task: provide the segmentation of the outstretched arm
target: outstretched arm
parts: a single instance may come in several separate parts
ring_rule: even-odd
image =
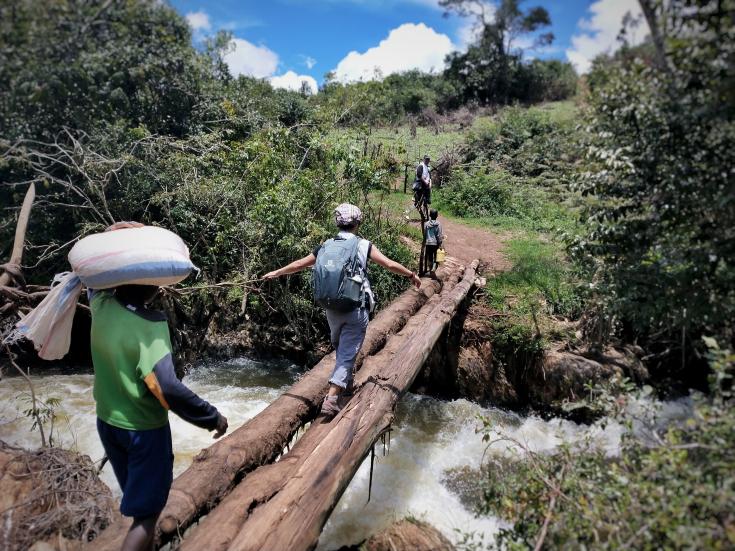
[[[187,387],[176,377],[171,354],[167,355],[156,363],[153,369],[144,379],[145,384],[165,409],[169,409],[186,421],[196,426],[209,430],[215,430],[214,438],[218,438],[224,434],[228,427],[227,419],[219,413],[217,409],[197,395]]]
[[[273,279],[281,276],[298,272],[303,270],[315,264],[316,258],[313,253],[310,254],[283,267],[268,273],[263,276],[263,279]]]
[[[421,285],[421,281],[417,274],[413,272],[399,263],[392,260],[379,251],[377,247],[373,244],[371,248],[370,259],[379,265],[384,267],[394,273],[406,277],[410,277],[413,284],[419,289]]]

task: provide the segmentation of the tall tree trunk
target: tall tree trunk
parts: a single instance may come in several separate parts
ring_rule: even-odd
[[[654,0],[638,0],[645,18],[648,24],[656,54],[655,58],[657,66],[662,70],[669,72],[671,69],[666,55],[665,44],[665,37],[662,35],[656,11],[658,2]]]

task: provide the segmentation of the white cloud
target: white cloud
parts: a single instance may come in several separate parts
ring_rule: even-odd
[[[306,82],[309,89],[312,94],[317,93],[318,89],[317,83],[315,79],[308,75],[300,75],[293,71],[287,71],[285,74],[271,77],[269,81],[274,88],[282,88],[294,91],[300,91],[303,82]]]
[[[317,64],[317,60],[314,58],[310,56],[302,56],[304,65],[309,69],[311,69]]]
[[[260,78],[270,77],[274,74],[277,68],[279,60],[277,54],[265,46],[257,46],[243,39],[237,38],[233,38],[230,44],[228,52],[223,56],[224,60],[227,64],[231,73],[235,76],[244,75]]]
[[[187,13],[185,17],[190,27],[195,31],[206,31],[211,29],[211,23],[208,15],[205,11],[201,10],[200,11]]]
[[[579,73],[585,73],[589,71],[593,59],[599,54],[614,52],[619,46],[617,38],[622,27],[623,18],[629,11],[633,17],[639,17],[641,13],[640,6],[637,0],[598,0],[589,6],[590,17],[578,21],[577,27],[581,32],[571,37],[572,47],[566,50],[567,59],[573,64]],[[647,25],[643,19],[639,28],[633,34],[628,36],[629,42],[633,45],[641,43],[648,32]]]
[[[362,53],[352,51],[339,62],[335,70],[337,80],[344,82],[374,79],[377,71],[384,76],[412,69],[419,69],[424,71],[441,70],[444,66],[444,59],[447,54],[456,49],[449,37],[439,33],[424,24],[406,23],[390,31],[388,37],[375,46]]]

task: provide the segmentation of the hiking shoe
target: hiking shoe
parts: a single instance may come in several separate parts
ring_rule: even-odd
[[[339,402],[339,396],[326,396],[322,404],[321,409],[321,413],[329,417],[334,417],[341,411],[342,407]]]

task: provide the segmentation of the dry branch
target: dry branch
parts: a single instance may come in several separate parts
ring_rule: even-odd
[[[25,237],[31,209],[35,198],[35,184],[31,183],[26,193],[19,215],[15,234],[14,243],[10,259],[7,265],[8,269],[15,269],[19,271],[22,259]],[[8,285],[11,281],[12,277],[10,271],[7,269],[0,274],[0,287]]]

